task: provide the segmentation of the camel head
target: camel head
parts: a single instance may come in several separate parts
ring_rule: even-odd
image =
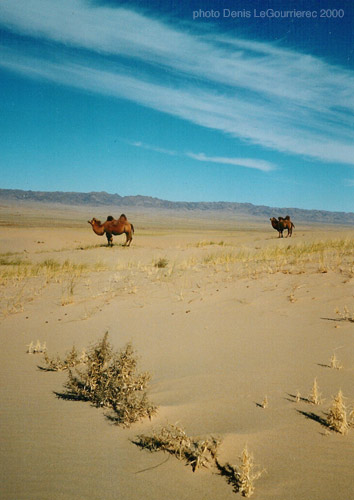
[[[86,221],[93,226],[95,224],[100,225],[101,223],[100,221],[95,218],[91,218],[93,219],[90,221]]]

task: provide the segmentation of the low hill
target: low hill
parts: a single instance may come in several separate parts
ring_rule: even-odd
[[[146,196],[122,196],[105,192],[91,192],[87,193],[71,192],[49,192],[0,189],[0,203],[15,201],[24,202],[40,202],[53,204],[99,206],[112,206],[137,207],[181,211],[222,211],[223,213],[263,218],[290,214],[293,219],[318,223],[349,225],[354,225],[354,212],[335,212],[320,210],[308,210],[291,207],[272,207],[248,203],[226,202],[174,202]]]

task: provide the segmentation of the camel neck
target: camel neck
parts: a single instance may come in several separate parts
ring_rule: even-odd
[[[92,224],[93,231],[98,235],[103,235],[104,233],[104,227],[103,225],[99,225],[96,223],[94,224]]]

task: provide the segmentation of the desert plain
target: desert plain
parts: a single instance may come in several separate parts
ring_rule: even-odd
[[[183,428],[188,436],[204,440],[210,435],[220,440],[217,463],[238,465],[245,444],[254,458],[255,470],[261,471],[252,498],[266,500],[348,500],[354,497],[354,428],[349,425],[354,402],[354,227],[312,225],[298,220],[292,238],[278,239],[268,220],[244,218],[216,212],[169,212],[127,207],[75,207],[20,203],[2,205],[0,214],[1,382],[1,499],[10,500],[224,500],[242,498],[232,482],[213,462],[193,472],[189,463],[163,451],[151,452],[134,444],[138,436],[147,435],[173,423]],[[45,345],[48,355],[64,358],[74,344],[79,352],[100,340],[107,331],[113,349],[122,349],[130,342],[137,353],[139,370],[150,373],[148,397],[158,409],[155,415],[127,426],[113,424],[107,417],[107,410],[82,402],[59,398],[68,377],[68,371],[44,371],[44,354],[28,352],[31,345]],[[87,222],[94,216],[104,221],[108,213],[117,216],[123,211],[134,225],[135,232],[131,248],[123,247],[124,236],[115,236],[113,248],[107,248],[105,238],[95,235]],[[343,434],[332,430],[327,421],[329,409],[338,390],[343,392],[349,429]],[[319,404],[313,404],[310,397],[315,378],[318,384]]]

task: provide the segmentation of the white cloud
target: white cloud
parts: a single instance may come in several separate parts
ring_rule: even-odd
[[[318,160],[354,164],[353,138],[354,80],[352,72],[329,64],[315,57],[266,43],[254,42],[210,32],[204,35],[193,32],[193,26],[174,26],[157,19],[125,8],[93,7],[81,0],[1,0],[0,24],[17,33],[32,36],[38,41],[54,41],[54,56],[30,52],[29,44],[14,48],[5,47],[0,57],[0,65],[34,78],[43,78],[63,84],[128,100],[256,144],[279,151],[310,157]],[[87,51],[76,51],[77,47]]]
[[[179,156],[179,153],[173,150],[166,149],[143,143],[140,141],[126,141],[129,145],[140,148],[160,153],[165,154],[172,156]]]
[[[214,157],[207,156],[203,153],[194,153],[190,152],[184,153],[180,153],[175,151],[162,148],[143,143],[139,141],[125,141],[132,146],[148,150],[173,156],[187,157],[194,160],[198,161],[229,165],[238,166],[260,170],[266,172],[268,172],[276,169],[276,167],[273,163],[258,159],[244,158],[236,158]]]
[[[191,153],[187,153],[187,156],[198,161],[229,165],[245,167],[249,168],[256,169],[266,172],[268,172],[276,169],[276,166],[272,163],[262,160],[247,158],[236,158],[214,157],[207,156],[203,153],[197,153],[199,154]]]

